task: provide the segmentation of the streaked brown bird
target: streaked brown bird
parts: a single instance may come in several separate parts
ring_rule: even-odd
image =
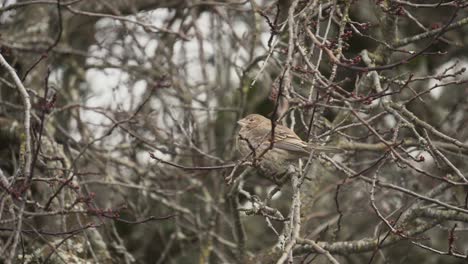
[[[286,173],[289,165],[293,164],[302,157],[308,157],[312,150],[319,152],[336,152],[341,151],[336,147],[316,146],[305,142],[293,131],[287,127],[279,124],[275,125],[274,136],[274,142],[273,147],[269,149],[271,145],[271,133],[272,129],[271,120],[257,114],[251,114],[237,121],[241,127],[237,139],[237,147],[240,153],[244,156],[251,155],[251,159],[255,158],[262,170],[267,173],[277,175]]]

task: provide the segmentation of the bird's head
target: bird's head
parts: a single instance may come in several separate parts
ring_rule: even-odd
[[[241,119],[237,122],[243,129],[244,127],[250,129],[255,127],[265,122],[269,122],[270,120],[261,115],[255,114],[251,114]]]

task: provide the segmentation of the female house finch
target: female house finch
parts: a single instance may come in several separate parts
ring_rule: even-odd
[[[237,121],[241,128],[237,140],[237,147],[240,153],[244,156],[251,155],[255,160],[263,171],[276,175],[286,173],[288,169],[288,165],[294,164],[299,158],[309,156],[312,150],[322,152],[334,152],[340,150],[332,147],[314,146],[303,141],[288,127],[277,124],[274,130],[273,145],[271,149],[271,135],[272,127],[270,119],[257,114],[251,114]]]

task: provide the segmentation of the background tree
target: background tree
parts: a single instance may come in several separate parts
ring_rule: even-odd
[[[0,259],[6,263],[195,263],[459,263],[467,260],[468,185],[467,74],[467,3],[463,1],[337,0],[222,1],[76,0],[3,0],[0,9]],[[282,178],[259,170],[253,158],[236,153],[237,120],[250,113],[259,113],[293,129],[303,140],[344,150],[337,154],[312,153],[296,165],[292,174]]]

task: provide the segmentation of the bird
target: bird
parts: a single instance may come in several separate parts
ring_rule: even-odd
[[[283,175],[287,172],[289,165],[293,164],[301,158],[308,157],[312,151],[323,152],[337,152],[341,150],[335,147],[321,146],[317,146],[303,141],[294,131],[287,127],[279,124],[275,124],[272,146],[272,127],[271,120],[259,114],[251,114],[237,121],[240,127],[236,143],[238,151],[246,158],[250,157],[254,164],[258,165],[263,172],[279,175]]]

